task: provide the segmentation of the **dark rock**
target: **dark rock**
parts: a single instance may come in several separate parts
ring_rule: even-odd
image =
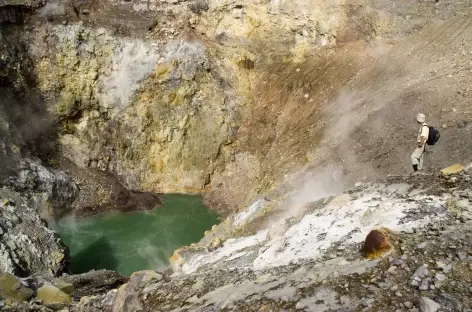
[[[99,270],[97,271],[92,271],[78,275],[64,276],[59,279],[71,284],[72,284],[74,289],[72,294],[74,298],[75,297],[91,296],[104,293],[112,289],[117,288],[128,281],[128,278],[121,275],[115,272],[107,270]]]
[[[436,301],[442,305],[454,311],[462,311],[463,305],[462,303],[451,295],[447,293],[442,293],[435,297]]]
[[[200,14],[209,10],[209,4],[208,0],[195,0],[189,4],[189,7],[192,12],[196,14]]]
[[[457,127],[459,128],[463,128],[467,127],[468,123],[468,121],[464,120],[460,120],[462,121],[457,122]]]
[[[108,211],[121,211],[125,212],[141,210],[150,210],[156,208],[161,202],[160,197],[155,193],[132,190],[127,189],[115,174],[105,172],[92,168],[84,170],[67,160],[61,160],[61,168],[68,170],[75,180],[81,181],[80,187],[81,191],[71,207],[75,216],[80,218],[87,217]],[[103,192],[96,192],[96,189],[101,189]]]

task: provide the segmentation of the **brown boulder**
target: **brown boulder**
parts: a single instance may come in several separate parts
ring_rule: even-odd
[[[389,238],[392,232],[386,228],[382,228],[380,229],[376,229],[371,231],[367,236],[365,240],[364,249],[365,256],[370,259],[375,259],[380,257],[384,255],[393,249],[393,245],[391,240]]]

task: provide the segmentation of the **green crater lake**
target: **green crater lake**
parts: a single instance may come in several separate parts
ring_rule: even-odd
[[[85,272],[94,269],[108,269],[116,271],[124,275],[129,275],[133,272],[148,269],[161,270],[166,268],[169,264],[168,260],[172,255],[174,250],[186,245],[197,242],[203,237],[205,231],[218,223],[218,214],[205,207],[200,196],[170,194],[161,196],[163,202],[158,208],[151,211],[139,211],[123,213],[117,212],[109,213],[79,220],[65,219],[56,224],[56,228],[64,243],[69,247],[71,256],[71,271],[76,274]]]

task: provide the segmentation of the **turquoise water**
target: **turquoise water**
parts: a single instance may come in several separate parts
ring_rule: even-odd
[[[160,270],[168,267],[168,260],[172,255],[174,250],[182,246],[197,242],[203,237],[205,231],[209,229],[219,221],[217,213],[206,208],[203,204],[200,196],[182,195],[172,195],[163,195],[163,205],[152,211],[139,211],[123,213],[115,212],[92,217],[81,220],[62,220],[56,226],[59,233],[65,244],[69,247],[71,255],[71,269],[74,274],[82,273],[94,269],[109,269],[127,275],[139,270],[150,269]]]

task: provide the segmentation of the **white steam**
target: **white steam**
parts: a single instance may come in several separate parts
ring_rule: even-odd
[[[139,87],[138,83],[145,78],[155,69],[159,56],[153,49],[142,42],[136,40],[134,41],[128,41],[121,47],[117,49],[113,58],[112,72],[110,73],[108,78],[104,83],[104,92],[101,103],[106,107],[115,107],[122,108],[127,104],[134,92]]]
[[[47,2],[45,6],[40,9],[39,12],[40,17],[58,16],[63,15],[66,13],[66,8],[64,4],[63,3],[55,2]]]
[[[136,251],[142,259],[146,259],[147,263],[147,268],[151,268],[155,270],[163,270],[168,267],[169,263],[168,262],[168,257],[165,255],[171,254],[174,248],[169,245],[165,246],[156,246],[149,238],[140,239],[137,243]]]
[[[291,193],[288,202],[286,206],[296,208],[306,204],[329,196],[338,194],[344,190],[345,186],[342,180],[342,171],[338,168],[329,164],[328,166],[318,169],[306,172],[300,173],[297,176],[298,188]]]
[[[285,189],[286,195],[281,206],[281,210],[276,212],[273,216],[268,218],[264,228],[270,227],[272,232],[276,228],[283,228],[282,224],[289,218],[301,218],[305,213],[307,208],[306,204],[331,196],[337,195],[343,192],[347,186],[343,180],[343,174],[340,168],[333,165],[327,165],[327,166],[311,170],[302,170],[292,175],[284,181],[283,189]]]

